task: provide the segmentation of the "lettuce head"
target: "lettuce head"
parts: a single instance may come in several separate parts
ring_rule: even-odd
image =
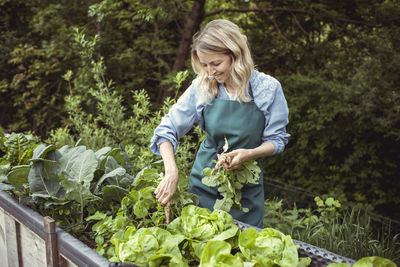
[[[285,235],[276,229],[270,228],[265,228],[260,232],[253,228],[248,228],[240,233],[239,240],[239,247],[241,252],[246,260],[255,264],[254,266],[274,267],[275,266],[298,266],[299,262],[297,249],[293,242],[292,238],[288,235]]]
[[[238,227],[234,224],[233,217],[227,212],[220,210],[215,210],[212,212],[208,209],[199,207],[192,205],[190,205],[183,208],[182,211],[181,216],[177,218],[169,224],[168,229],[171,233],[183,235],[188,242],[193,250],[194,256],[198,259],[200,259],[201,253],[206,243],[211,240],[220,240],[229,242],[231,245],[235,245],[235,239],[240,231]]]
[[[231,245],[227,242],[219,240],[208,241],[201,254],[200,263],[199,267],[243,267],[244,263],[240,257],[232,255],[231,252]]]
[[[123,262],[132,263],[138,266],[161,266],[159,265],[183,267],[187,265],[181,254],[178,246],[183,239],[182,235],[173,235],[166,230],[156,227],[151,227],[149,228],[142,228],[136,231],[132,232],[132,234],[127,237],[126,236],[124,242],[121,239],[116,250],[119,260]]]

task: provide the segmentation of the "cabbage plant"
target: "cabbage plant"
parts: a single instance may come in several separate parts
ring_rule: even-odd
[[[227,212],[220,210],[211,211],[205,208],[201,208],[193,205],[190,205],[183,208],[182,211],[181,216],[172,221],[167,228],[171,233],[183,235],[190,245],[189,247],[194,257],[198,260],[200,259],[202,250],[207,242],[211,240],[219,240],[226,241],[235,247],[235,239],[239,232],[239,228],[234,223],[232,216]]]

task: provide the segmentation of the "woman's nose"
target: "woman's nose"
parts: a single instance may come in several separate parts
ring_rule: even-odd
[[[209,66],[208,69],[208,73],[209,75],[213,75],[215,73],[215,69],[213,67]]]

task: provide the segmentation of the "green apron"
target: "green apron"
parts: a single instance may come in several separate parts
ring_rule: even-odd
[[[224,137],[228,139],[229,147],[228,152],[241,148],[247,148],[249,149],[257,147],[261,144],[261,139],[265,123],[265,117],[253,101],[249,102],[243,102],[215,99],[203,109],[203,113],[207,137],[200,145],[189,179],[189,191],[199,197],[199,206],[212,210],[217,198],[222,198],[219,193],[216,187],[209,187],[203,184],[201,180],[204,176],[201,171],[207,167],[211,168],[216,164],[212,161],[217,159],[217,153],[221,153],[223,145],[225,144]],[[242,207],[248,208],[249,212],[244,212],[233,208],[229,212],[236,220],[262,228],[264,212],[264,199],[263,178],[261,172],[260,177],[259,184],[246,184],[242,189],[242,196],[241,203]]]

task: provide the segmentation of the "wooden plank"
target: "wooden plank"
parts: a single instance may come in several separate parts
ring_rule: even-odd
[[[0,256],[1,262],[4,266],[8,266],[7,250],[7,246],[5,232],[6,234],[5,219],[5,212],[1,207],[0,209]]]
[[[5,226],[5,239],[7,255],[8,267],[22,267],[21,244],[20,228],[20,224],[11,217],[6,214],[5,214],[4,218]]]
[[[46,254],[45,241],[39,236],[35,233],[29,228],[22,224],[20,228],[21,243],[21,247],[22,263],[24,267],[42,267],[46,266]]]
[[[58,265],[58,255],[57,242],[56,225],[55,220],[48,216],[44,217],[44,229],[46,234],[46,238],[45,242],[46,246],[46,259],[47,267],[57,267]]]

